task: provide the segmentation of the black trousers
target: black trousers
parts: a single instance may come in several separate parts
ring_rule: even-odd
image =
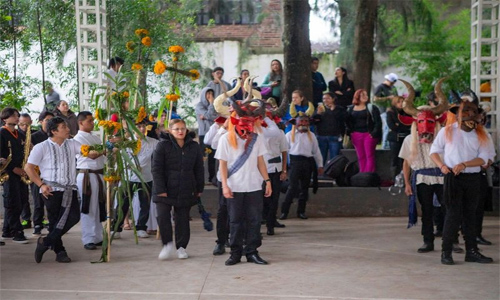
[[[27,195],[28,196],[24,202],[23,200],[23,205],[22,209],[21,216],[20,216],[23,221],[31,221],[32,214],[29,199],[29,192],[28,190]],[[33,183],[29,185],[31,186],[35,185]],[[28,189],[28,186],[27,187]]]
[[[391,170],[393,173],[393,177],[397,176],[401,171],[402,169],[403,161],[404,160],[399,157],[400,148],[401,150],[403,140],[400,141],[402,142],[389,142],[391,156],[392,160],[391,165]]]
[[[296,194],[300,195],[299,196],[297,211],[297,215],[305,212],[306,208],[306,203],[308,200],[308,192],[312,171],[311,165],[308,159],[304,160],[295,160],[291,158],[289,173],[289,186],[285,198],[284,202],[282,203],[281,210],[282,213],[288,214],[291,205]]]
[[[38,186],[36,186],[33,182],[31,185],[31,191],[34,205],[33,216],[33,226],[38,226],[36,225],[42,226],[45,213],[44,208],[45,207],[44,200],[45,199],[40,193]]]
[[[421,205],[422,215],[421,219],[422,225],[421,233],[423,237],[424,243],[434,243],[433,222],[433,210],[434,212],[433,200],[434,194],[436,194],[439,202],[442,203],[443,191],[443,185],[439,184],[429,185],[422,183],[417,185],[417,196],[418,200]]]
[[[224,244],[227,242],[230,230],[229,225],[229,220],[227,204],[227,200],[223,195],[221,182],[218,182],[218,189],[219,203],[217,215],[216,229],[217,237],[216,244]]]
[[[214,156],[216,151],[209,146],[204,144],[203,141],[205,136],[204,135],[200,135],[199,137],[201,148],[204,150],[208,148],[212,151],[207,155],[208,171],[209,176],[208,179],[211,182],[214,177],[216,176],[216,161]]]
[[[190,207],[178,207],[163,203],[164,202],[156,202],[157,212],[157,220],[163,245],[165,245],[173,241],[173,233],[171,219],[171,214],[172,206],[174,209],[175,231],[175,240],[176,248],[178,249],[182,247],[186,249],[190,239],[190,230],[189,217]]]
[[[489,187],[486,173],[481,172],[480,175],[480,194],[478,199],[478,203],[476,211],[476,236],[481,236],[482,234],[483,223],[485,207],[485,203],[489,200],[487,198],[492,196],[489,192]]]
[[[444,201],[446,208],[446,215],[443,233],[442,251],[452,251],[452,245],[456,239],[460,225],[462,225],[462,230],[464,235],[466,250],[477,249],[476,236],[476,229],[475,225],[476,219],[476,211],[478,200],[480,193],[480,177],[479,173],[463,173],[456,176],[449,174],[445,176],[444,191]]]
[[[44,201],[47,208],[49,223],[49,233],[44,240],[44,245],[51,248],[56,253],[58,253],[65,250],[61,237],[80,221],[80,205],[78,199],[78,194],[76,190],[72,192],[72,199],[69,211],[69,213],[62,229],[55,228],[64,216],[65,208],[62,207],[63,193],[58,191],[51,193],[54,194]]]
[[[278,211],[278,206],[280,194],[281,183],[280,178],[281,172],[274,172],[268,174],[271,181],[272,193],[270,197],[264,197],[263,204],[263,217],[266,221],[267,228],[275,228],[277,209]]]
[[[137,182],[129,182],[130,195],[133,197],[135,189],[138,189],[138,192],[140,207],[139,217],[135,220],[137,220],[136,230],[147,230],[147,222],[149,218],[150,204],[151,199],[152,181],[145,183],[147,190],[148,191],[144,191],[142,184]],[[117,232],[121,232],[125,217],[129,210],[130,206],[131,199],[129,199],[128,194],[124,192],[123,197],[123,203],[122,207],[123,219],[119,223],[118,227]],[[116,217],[116,221],[118,221],[118,217]]]
[[[230,230],[231,234],[230,239],[231,255],[237,257],[241,257],[243,252],[243,241],[245,240],[246,245],[244,251],[245,255],[249,255],[258,253],[257,248],[262,245],[260,231],[262,211],[263,191],[259,189],[258,191],[243,193],[233,192],[233,198],[227,199],[227,206],[229,214]]]
[[[8,172],[9,176],[9,180],[3,183],[3,191],[4,213],[4,217],[3,234],[8,235],[12,233],[22,232],[23,228],[21,224],[20,218],[24,203],[28,201],[28,186],[21,182],[21,177],[12,172]]]

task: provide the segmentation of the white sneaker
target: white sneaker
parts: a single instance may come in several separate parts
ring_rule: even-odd
[[[142,230],[138,230],[137,232],[137,236],[141,238],[149,238],[149,236],[146,231]]]
[[[121,235],[120,232],[116,232],[116,234],[113,230],[112,232],[111,230],[110,235],[113,236],[113,239],[121,239]],[[113,235],[114,233],[114,237]]]
[[[164,245],[158,257],[159,260],[165,260],[169,258],[172,252],[173,248],[173,242],[170,242],[166,245]]]
[[[180,247],[177,251],[178,258],[181,259],[187,259],[188,257],[188,255],[183,247]]]

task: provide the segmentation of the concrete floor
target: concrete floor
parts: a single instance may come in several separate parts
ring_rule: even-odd
[[[157,257],[161,248],[160,241],[153,238],[141,239],[138,245],[134,244],[132,232],[127,231],[113,244],[112,261],[108,263],[89,263],[100,258],[100,250],[92,251],[84,250],[81,244],[79,226],[74,228],[62,238],[73,263],[67,264],[56,263],[54,252],[47,252],[42,263],[36,264],[33,257],[36,239],[32,236],[28,245],[20,245],[8,240],[6,246],[0,247],[0,299],[177,299],[182,300],[207,299],[350,299],[466,299],[495,300],[500,298],[499,285],[500,280],[499,257],[499,217],[486,217],[484,225],[484,236],[493,242],[494,246],[481,246],[483,254],[493,257],[495,263],[485,265],[464,262],[464,254],[453,254],[457,265],[447,266],[440,264],[440,241],[436,241],[437,251],[421,255],[415,251],[421,244],[420,227],[406,229],[407,217],[387,218],[315,218],[307,220],[290,219],[282,222],[288,227],[276,230],[276,236],[264,235],[263,246],[259,249],[261,256],[270,262],[266,267],[245,262],[229,267],[223,265],[229,254],[214,257],[212,253],[216,232],[204,232],[201,220],[195,219],[191,224],[192,230],[190,243],[187,250],[190,256],[187,260],[172,259],[167,261],[158,261]]]

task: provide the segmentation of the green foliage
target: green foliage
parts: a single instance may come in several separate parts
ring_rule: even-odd
[[[470,76],[470,10],[464,10],[447,18],[443,18],[442,14],[447,8],[430,1],[426,0],[423,2],[431,13],[430,17],[433,24],[431,28],[422,25],[412,24],[405,30],[403,25],[404,21],[402,17],[395,14],[388,13],[388,17],[391,21],[388,27],[391,37],[391,43],[400,45],[391,52],[388,64],[404,68],[404,74],[415,78],[414,87],[421,90],[423,96],[432,91],[435,83],[440,77],[451,76],[445,83],[448,87],[461,90],[469,86]]]

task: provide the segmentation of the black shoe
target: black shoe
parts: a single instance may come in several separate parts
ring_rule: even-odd
[[[35,252],[35,261],[39,264],[42,260],[44,253],[50,248],[44,245],[44,239],[43,237],[39,237],[37,241],[37,246]]]
[[[274,227],[277,228],[284,228],[287,226],[284,224],[282,224],[277,221],[276,220]]]
[[[226,266],[234,265],[241,262],[241,259],[233,256],[230,256],[229,259],[226,260],[225,263]]]
[[[43,228],[41,225],[35,225],[33,235],[41,235],[41,232]]]
[[[261,220],[261,225],[264,225],[268,222],[264,219]]]
[[[247,262],[263,265],[266,265],[269,264],[256,253],[255,254],[247,255]]]
[[[101,241],[97,243],[94,244],[97,246],[102,246],[103,242]]]
[[[447,265],[453,265],[454,263],[452,256],[452,253],[448,251],[442,251],[441,258],[441,263]]]
[[[489,241],[485,239],[480,235],[476,237],[476,240],[477,244],[484,245],[491,245],[493,244]]]
[[[22,231],[20,231],[14,236],[13,241],[13,242],[21,244],[26,244],[28,243],[28,239],[27,239]]]
[[[489,257],[487,257],[478,252],[478,250],[477,249],[473,249],[466,252],[465,259],[466,262],[488,263],[494,262],[493,261],[493,259]]]
[[[308,219],[308,217],[303,213],[299,213],[297,216],[298,218],[303,219]]]
[[[267,231],[267,235],[274,235],[275,234],[274,229],[275,228],[268,228]]]
[[[9,238],[14,238],[14,236],[15,236],[13,232],[5,232],[2,234],[2,238],[11,239]]]
[[[442,231],[437,230],[434,232],[434,236],[437,237],[442,237],[442,233],[443,235]]]
[[[84,249],[89,250],[96,250],[97,248],[95,244],[93,243],[89,243],[84,245]]]
[[[0,241],[0,246],[4,246],[5,244],[5,242],[4,241]]]
[[[27,229],[32,228],[32,224],[30,220],[24,220],[21,222],[23,229]]]
[[[416,251],[419,253],[426,253],[434,250],[434,244],[432,243],[425,243]]]
[[[455,253],[462,253],[464,252],[463,248],[460,247],[458,243],[454,243],[452,247],[452,251]]]
[[[213,255],[221,255],[225,253],[225,248],[224,244],[216,244],[216,245],[213,251]]]
[[[62,263],[67,263],[71,262],[71,260],[68,256],[66,251],[62,251],[58,253],[57,253],[56,257],[56,261]]]
[[[287,218],[287,214],[285,213],[281,213],[280,217],[278,218],[281,220],[286,220]]]

